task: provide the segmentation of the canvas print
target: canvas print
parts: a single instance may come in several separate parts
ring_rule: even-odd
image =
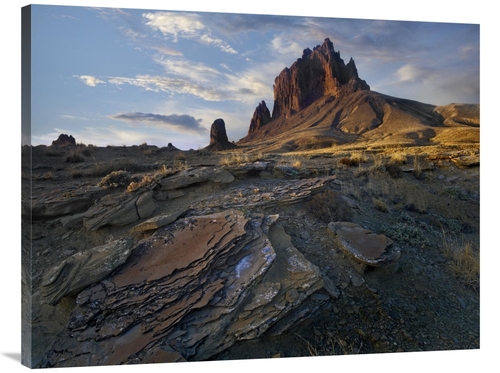
[[[479,24],[472,24],[223,13],[72,6],[32,5],[22,8],[22,302],[22,364],[32,368],[47,368],[299,357],[479,349],[479,173],[480,167]]]

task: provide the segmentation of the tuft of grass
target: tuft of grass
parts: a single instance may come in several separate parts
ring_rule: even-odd
[[[225,152],[219,163],[223,166],[229,166],[242,164],[247,163],[252,163],[264,159],[263,152],[247,153],[242,152],[244,151],[232,151],[230,152]]]
[[[367,159],[363,153],[364,152],[359,151],[355,151],[351,153],[350,159],[354,162],[358,164],[367,162]]]
[[[81,163],[85,161],[84,157],[82,155],[78,154],[70,154],[66,159],[66,163]]]
[[[359,161],[356,160],[351,158],[345,157],[343,157],[338,160],[338,164],[341,165],[349,167],[355,167],[359,166]]]
[[[390,158],[390,164],[399,165],[401,165],[407,163],[407,154],[403,152],[399,151],[397,152],[391,153]]]
[[[328,223],[334,221],[348,221],[352,219],[353,213],[351,209],[341,197],[341,195],[337,192],[329,190],[315,194],[308,203],[307,206],[308,211],[319,220],[325,223]]]
[[[112,172],[104,177],[97,185],[98,186],[104,188],[116,188],[128,185],[131,177],[129,172],[121,170],[117,170]]]
[[[388,208],[387,204],[382,200],[378,198],[374,198],[373,200],[373,204],[376,209],[383,212],[388,212],[389,209]]]
[[[392,163],[392,162],[385,165],[386,172],[387,171],[392,178],[397,179],[395,178],[400,178],[403,176],[403,172],[401,168],[402,167],[399,167],[397,163]]]
[[[479,288],[480,272],[480,259],[479,250],[474,248],[473,244],[470,242],[460,242],[455,239],[447,239],[446,235],[443,232],[444,253],[447,257],[449,259],[448,268],[463,285],[477,289]]]

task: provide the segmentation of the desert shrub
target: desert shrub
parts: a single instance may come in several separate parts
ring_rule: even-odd
[[[385,167],[386,170],[392,178],[401,178],[403,173],[402,169],[397,164],[393,163],[388,163]]]
[[[128,185],[127,190],[129,192],[133,192],[141,188],[153,189],[152,188],[157,184],[160,179],[159,175],[157,174],[155,175],[146,175],[138,182],[132,182]]]
[[[55,157],[62,156],[64,153],[52,147],[46,147],[44,150],[44,155],[51,157]]]
[[[187,159],[186,155],[182,152],[180,151],[179,153],[178,151],[174,157],[174,160],[182,161],[186,161]]]
[[[328,190],[314,195],[308,203],[307,206],[308,212],[324,223],[328,223],[334,221],[348,221],[352,219],[353,214],[351,209],[341,197],[340,193]]]
[[[373,200],[373,204],[376,209],[383,212],[388,212],[388,207],[386,203],[383,200],[376,198],[374,199]]]
[[[158,149],[147,147],[145,148],[141,148],[144,156],[150,158],[148,157],[153,157],[158,154]]]
[[[366,162],[367,160],[363,153],[359,151],[356,151],[351,153],[350,159],[354,162],[358,164]]]
[[[341,165],[349,167],[354,167],[359,166],[359,161],[358,161],[355,159],[350,158],[346,157],[343,157],[338,160],[338,164]]]
[[[72,154],[67,157],[66,159],[66,163],[80,163],[85,161],[84,157],[81,154],[77,153],[76,154]]]
[[[449,258],[448,268],[463,285],[475,288],[479,288],[480,270],[480,259],[479,250],[475,249],[471,242],[460,242],[457,240],[453,240],[447,239],[445,235],[443,235],[444,241],[444,254]]]
[[[84,149],[83,151],[82,149],[82,154],[87,157],[89,157],[93,155],[93,152],[89,149]]]
[[[468,193],[461,188],[460,187],[452,186],[453,187],[449,187],[442,189],[442,194],[453,199],[459,200],[466,201],[470,199]]]
[[[114,171],[104,177],[97,185],[98,186],[104,188],[116,188],[128,185],[130,181],[131,177],[129,172],[121,170],[117,170],[119,171]]]
[[[401,222],[390,226],[383,227],[384,234],[386,235],[395,241],[417,247],[421,247],[429,243],[425,235],[418,227],[412,224],[405,222]]]
[[[390,155],[390,163],[397,165],[405,164],[407,161],[407,156],[405,153],[401,152],[395,152]]]
[[[80,178],[86,175],[85,174],[81,169],[76,168],[72,168],[69,170],[69,174],[71,178]]]

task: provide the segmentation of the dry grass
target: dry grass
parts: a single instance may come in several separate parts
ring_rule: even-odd
[[[308,351],[311,356],[320,356],[343,355],[348,355],[359,354],[363,346],[362,341],[358,349],[355,347],[354,343],[349,343],[346,341],[333,335],[331,332],[327,332],[326,343],[329,347],[321,349],[316,347],[310,342],[305,338],[298,334],[295,335],[305,343]]]
[[[327,223],[334,221],[348,221],[353,217],[353,213],[349,206],[342,199],[340,194],[334,191],[329,190],[314,195],[307,205],[307,208],[310,213],[322,222]]]
[[[373,204],[376,209],[383,212],[388,212],[388,207],[384,200],[378,198],[374,198],[373,200]]]
[[[219,163],[223,166],[229,166],[255,162],[263,159],[263,153],[261,152],[248,153],[241,151],[233,151],[224,153]]]
[[[398,152],[391,153],[390,156],[390,164],[399,165],[401,165],[407,163],[407,159],[408,157],[406,153],[407,152],[400,151],[396,151]]]
[[[462,284],[476,289],[479,288],[480,272],[480,259],[479,250],[474,248],[473,244],[467,241],[447,238],[446,234],[443,231],[443,249],[445,254],[449,259],[448,268]]]

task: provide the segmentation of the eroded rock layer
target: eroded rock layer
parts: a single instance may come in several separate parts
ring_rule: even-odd
[[[161,229],[138,244],[124,265],[112,275],[79,293],[76,300],[77,306],[71,315],[68,327],[62,331],[42,364],[42,367],[122,364],[147,361],[156,362],[187,360],[204,360],[225,349],[239,340],[256,338],[323,285],[319,269],[308,261],[292,244],[289,236],[275,223],[277,216],[255,215],[247,218],[238,210],[229,210],[209,215],[185,218]]]

